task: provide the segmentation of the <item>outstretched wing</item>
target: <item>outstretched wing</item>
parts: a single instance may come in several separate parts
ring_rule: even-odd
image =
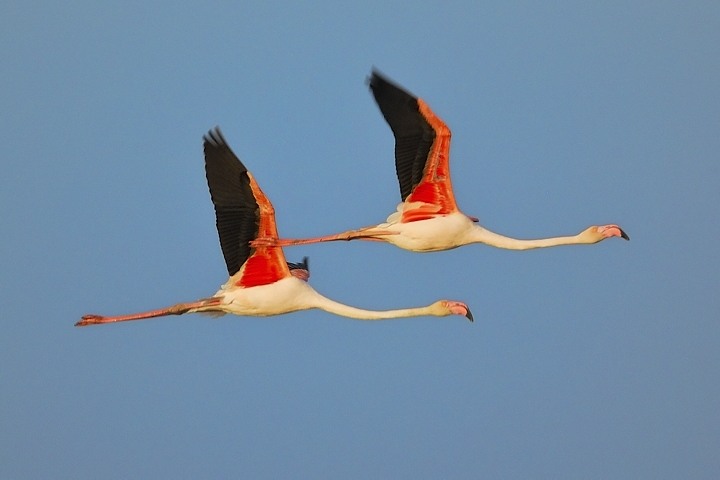
[[[402,222],[415,221],[457,211],[449,173],[449,153],[451,133],[448,127],[434,114],[423,100],[419,99],[374,70],[369,79],[369,86],[378,105],[395,138],[395,159],[402,200],[408,205],[403,210]]]
[[[204,135],[204,147],[206,175],[211,196],[216,211],[216,221],[221,247],[228,271],[235,285],[241,287],[248,287],[268,284],[290,275],[281,247],[265,247],[251,248],[249,242],[259,237],[278,238],[274,210],[270,202],[261,190],[250,173],[227,144],[219,128],[215,128]]]

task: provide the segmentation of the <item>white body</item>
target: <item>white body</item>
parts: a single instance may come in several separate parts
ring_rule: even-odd
[[[230,283],[224,285],[214,296],[222,298],[221,309],[227,313],[244,316],[272,316],[316,307],[312,301],[320,295],[305,282],[293,276],[281,279],[272,284],[243,288],[236,287]]]
[[[474,230],[478,228],[468,216],[458,212],[409,223],[389,222],[378,225],[377,228],[397,233],[399,234],[383,236],[382,240],[407,250],[422,252],[442,251],[456,248],[467,243]],[[392,214],[388,220],[394,219]]]

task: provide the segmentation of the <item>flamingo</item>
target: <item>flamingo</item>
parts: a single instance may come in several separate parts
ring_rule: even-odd
[[[518,250],[577,244],[593,244],[612,237],[620,237],[629,241],[628,235],[616,224],[589,227],[576,235],[526,240],[508,237],[491,231],[477,224],[478,218],[463,214],[458,208],[452,188],[449,169],[450,129],[430,108],[427,103],[395,84],[374,69],[368,81],[372,94],[395,137],[395,162],[402,202],[384,223],[321,237],[302,239],[278,239],[262,237],[255,240],[252,245],[271,245],[284,246],[353,239],[383,241],[407,250],[419,252],[442,251],[473,243],[481,243],[500,248]]]
[[[308,285],[309,272],[307,256],[301,263],[287,263],[281,247],[271,246],[250,247],[250,241],[259,236],[272,239],[277,237],[274,208],[251,174],[229,147],[218,127],[204,135],[204,147],[206,174],[212,201],[216,211],[216,223],[222,250],[230,278],[214,296],[195,301],[135,314],[116,316],[85,315],[74,325],[83,326],[137,320],[170,315],[200,312],[222,315],[227,313],[250,316],[269,316],[316,308],[338,315],[363,320],[376,320],[423,316],[436,316],[461,315],[473,322],[473,315],[466,304],[458,301],[440,300],[428,306],[384,311],[365,310],[339,303],[321,295]]]

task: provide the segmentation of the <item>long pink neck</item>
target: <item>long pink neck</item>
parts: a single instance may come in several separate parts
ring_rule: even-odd
[[[340,303],[323,296],[316,292],[316,296],[313,302],[313,307],[341,316],[362,320],[383,320],[425,316],[440,316],[435,304],[423,307],[378,311],[361,309]]]
[[[513,238],[496,233],[479,226],[475,225],[468,236],[468,243],[483,243],[494,247],[515,250],[524,250],[557,246],[564,245],[582,244],[586,242],[583,242],[578,235],[572,236],[565,236],[526,240]]]

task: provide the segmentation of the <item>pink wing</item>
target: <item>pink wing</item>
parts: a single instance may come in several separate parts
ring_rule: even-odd
[[[396,170],[400,186],[402,200],[405,204],[401,221],[406,223],[425,219],[458,211],[451,184],[449,168],[449,155],[451,132],[445,123],[435,115],[425,102],[396,85],[374,70],[369,80],[370,88],[383,115],[393,132],[396,141],[395,150]]]
[[[259,237],[278,239],[273,206],[257,184],[251,174],[228,146],[219,129],[215,128],[204,137],[205,166],[208,184],[216,213],[216,222],[224,258],[233,284],[243,288],[269,284],[291,275],[281,247],[265,247],[251,248],[249,242]]]

